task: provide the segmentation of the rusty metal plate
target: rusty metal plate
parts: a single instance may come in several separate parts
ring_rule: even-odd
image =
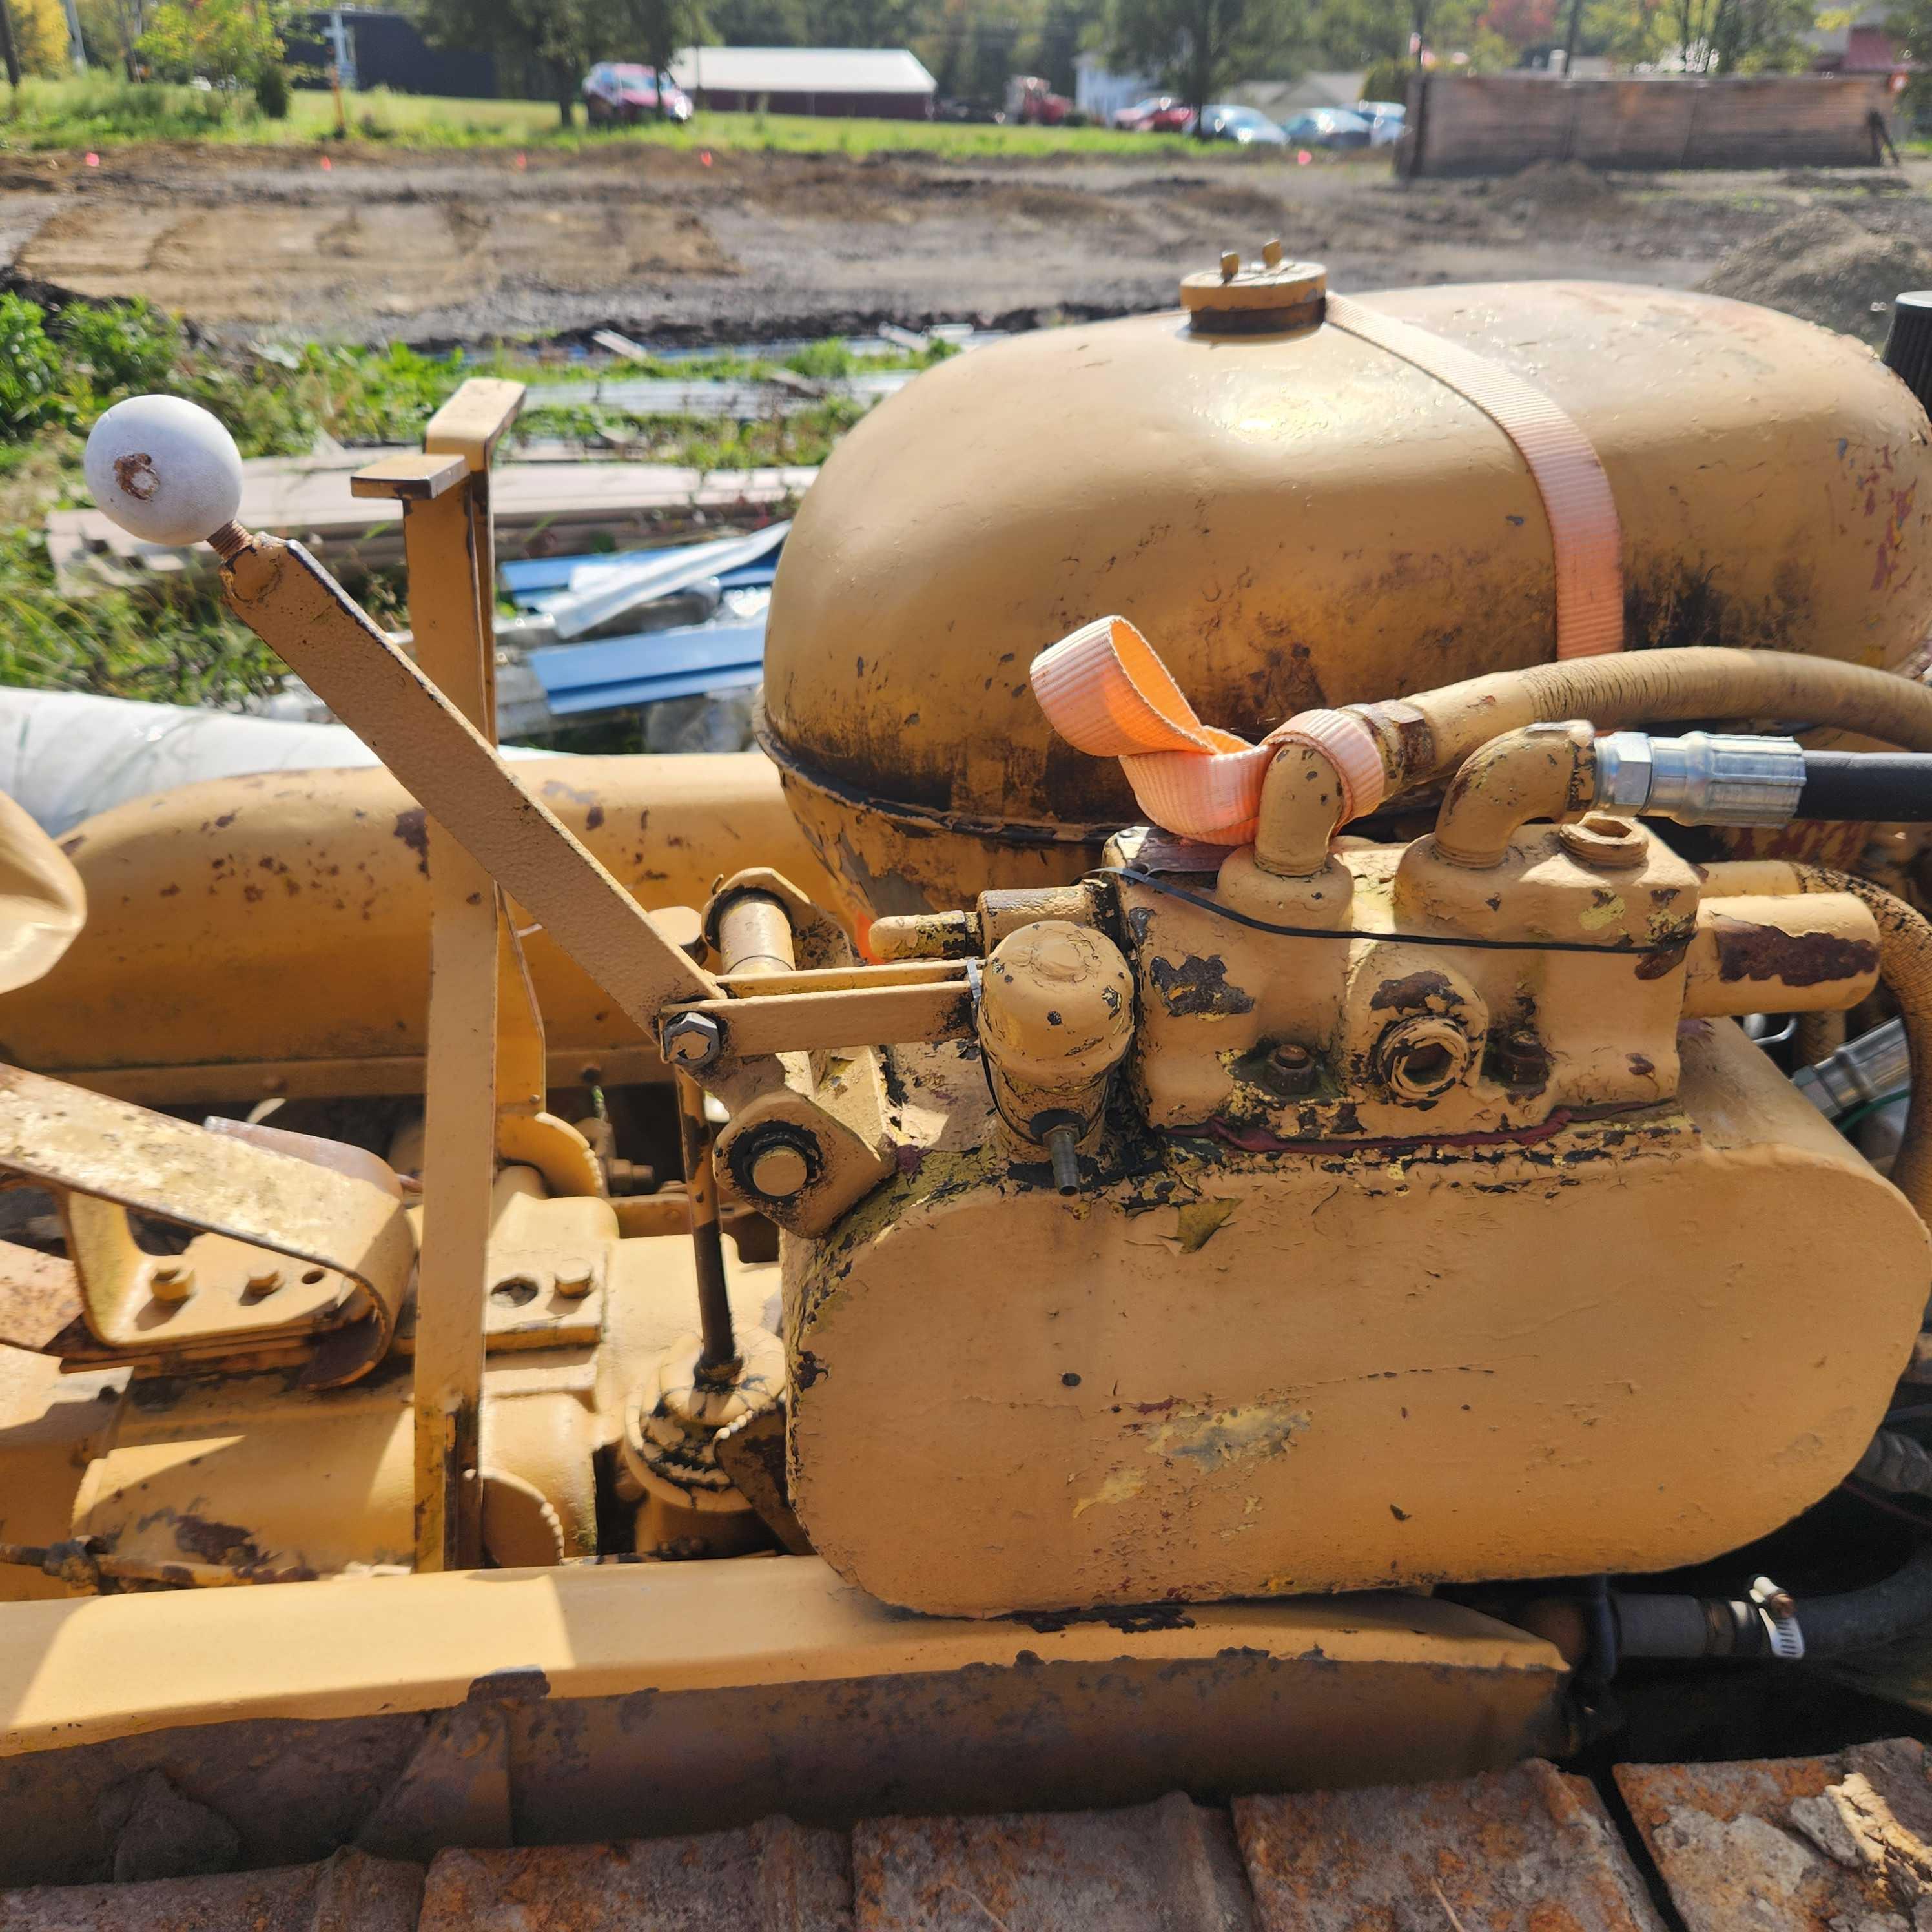
[[[1688,1932],[1911,1932],[1932,1923],[1932,1788],[1925,1749],[1914,1740],[1900,1739],[1855,1747],[1830,1756],[1702,1765],[1618,1766],[1615,1776]]]
[[[1151,1804],[1120,1810],[982,1817],[895,1818],[859,1823],[851,1835],[857,1932],[1252,1932],[1258,1922],[1228,1817],[1176,1793]]]
[[[311,1354],[306,1380],[317,1386],[353,1378],[384,1352],[415,1261],[415,1242],[393,1175],[374,1156],[304,1136],[228,1124],[212,1132],[10,1066],[0,1066],[0,1166],[58,1191],[88,1328],[100,1345],[98,1359],[210,1362],[256,1342],[308,1347],[314,1332],[338,1327],[340,1360],[320,1369],[321,1352]],[[128,1216],[130,1210],[199,1232],[182,1255],[149,1256],[137,1246]]]
[[[422,1932],[851,1932],[851,1880],[844,1834],[802,1828],[776,1817],[745,1828],[688,1837],[585,1847],[548,1846],[501,1852],[443,1851],[429,1868],[420,1923]]]
[[[46,1349],[62,1332],[81,1320],[84,1307],[77,1275],[71,1262],[8,1241],[0,1240],[0,1343],[36,1353]]]
[[[1265,1932],[1363,1932],[1363,1928],[1438,1927],[1443,1932],[1664,1932],[1640,1876],[1591,1784],[1534,1759],[1505,1772],[1442,1784],[1235,1799],[1234,1819]]]
[[[254,1872],[164,1879],[130,1884],[106,1884],[0,1891],[0,1932],[414,1932],[424,1882],[419,1865],[374,1858],[352,1850],[338,1852],[319,1864]]]

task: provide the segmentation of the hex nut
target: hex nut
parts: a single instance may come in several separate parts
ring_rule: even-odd
[[[592,1262],[582,1256],[570,1256],[559,1259],[555,1264],[554,1274],[554,1292],[572,1300],[588,1294],[594,1285],[595,1268]]]
[[[1315,1056],[1308,1048],[1297,1042],[1284,1042],[1274,1048],[1263,1070],[1263,1080],[1270,1088],[1282,1097],[1300,1097],[1312,1092],[1318,1082],[1319,1070]]]
[[[665,1025],[660,1040],[664,1058],[674,1064],[687,1069],[708,1065],[718,1058],[722,1047],[722,1032],[716,1021],[706,1015],[688,1013],[676,1016]]]
[[[1645,835],[1631,819],[1602,812],[1592,812],[1576,822],[1561,824],[1558,833],[1559,844],[1570,856],[1587,866],[1610,870],[1628,870],[1642,864],[1648,848]]]
[[[156,1264],[150,1270],[149,1288],[154,1298],[162,1302],[177,1304],[187,1300],[194,1291],[194,1279],[193,1267],[177,1262],[164,1262]]]

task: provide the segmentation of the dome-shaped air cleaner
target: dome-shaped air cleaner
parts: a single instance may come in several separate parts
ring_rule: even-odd
[[[1893,302],[1891,323],[1882,358],[1927,410],[1932,412],[1932,289],[1900,292]]]
[[[84,460],[85,476],[99,508],[122,528],[144,541],[176,546],[199,543],[233,520],[240,506],[242,487],[242,458],[232,436],[214,415],[176,397],[148,395],[126,399],[105,412],[88,436]]]

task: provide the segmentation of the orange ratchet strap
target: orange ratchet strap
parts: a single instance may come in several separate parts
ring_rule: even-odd
[[[1614,652],[1623,647],[1623,610],[1621,530],[1609,480],[1591,442],[1576,422],[1540,391],[1488,359],[1424,328],[1364,306],[1352,298],[1331,294],[1326,298],[1325,321],[1421,369],[1484,411],[1509,437],[1532,472],[1549,523],[1555,557],[1556,654],[1559,660]]]

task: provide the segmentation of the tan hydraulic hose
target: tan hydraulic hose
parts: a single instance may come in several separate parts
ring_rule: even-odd
[[[1891,673],[1795,653],[1695,647],[1615,653],[1505,671],[1399,700],[1299,713],[1256,746],[1200,721],[1150,642],[1118,616],[1084,626],[1035,658],[1030,676],[1046,716],[1067,742],[1095,756],[1118,757],[1150,822],[1186,837],[1226,844],[1254,843],[1257,862],[1268,872],[1300,875],[1317,862],[1336,824],[1370,814],[1385,796],[1446,778],[1489,741],[1535,723],[1582,719],[1604,729],[1667,722],[1768,720],[1852,731],[1910,751],[1932,751],[1932,691]],[[1331,798],[1339,815],[1324,825],[1316,822]]]
[[[1350,707],[1334,716],[1367,726],[1382,756],[1384,796],[1449,777],[1486,746],[1534,724],[1579,719],[1603,729],[1678,721],[1762,719],[1849,730],[1910,750],[1932,750],[1932,690],[1892,673],[1794,653],[1691,647],[1611,655],[1504,671],[1401,699]],[[1270,861],[1276,853],[1306,851],[1318,836],[1304,775],[1276,760],[1264,776],[1253,837],[1258,859],[1271,870],[1293,869]],[[1357,783],[1348,788],[1351,800],[1377,797],[1374,786]]]
[[[1932,693],[1914,680],[1826,657],[1802,657],[1786,651],[1724,651],[1700,645],[1678,651],[1634,651],[1508,670],[1374,705],[1352,705],[1336,717],[1368,726],[1382,758],[1384,796],[1450,776],[1485,746],[1510,734],[1510,758],[1531,752],[1518,736],[1531,726],[1578,718],[1606,730],[1695,718],[1774,718],[1782,724],[1825,724],[1918,752],[1932,748]],[[1255,854],[1271,872],[1295,868],[1274,860],[1274,854],[1303,854],[1336,830],[1316,826],[1316,799],[1301,772],[1276,760],[1264,776],[1254,835]],[[1356,782],[1348,790],[1352,800],[1375,797],[1375,786]]]
[[[1482,746],[1501,734],[1536,722],[1582,718],[1604,730],[1666,721],[1762,719],[1850,730],[1909,750],[1932,750],[1932,692],[1912,680],[1834,659],[1779,652],[1692,647],[1627,652],[1500,672],[1396,700],[1351,708],[1370,722],[1381,743],[1390,792],[1445,777]]]

